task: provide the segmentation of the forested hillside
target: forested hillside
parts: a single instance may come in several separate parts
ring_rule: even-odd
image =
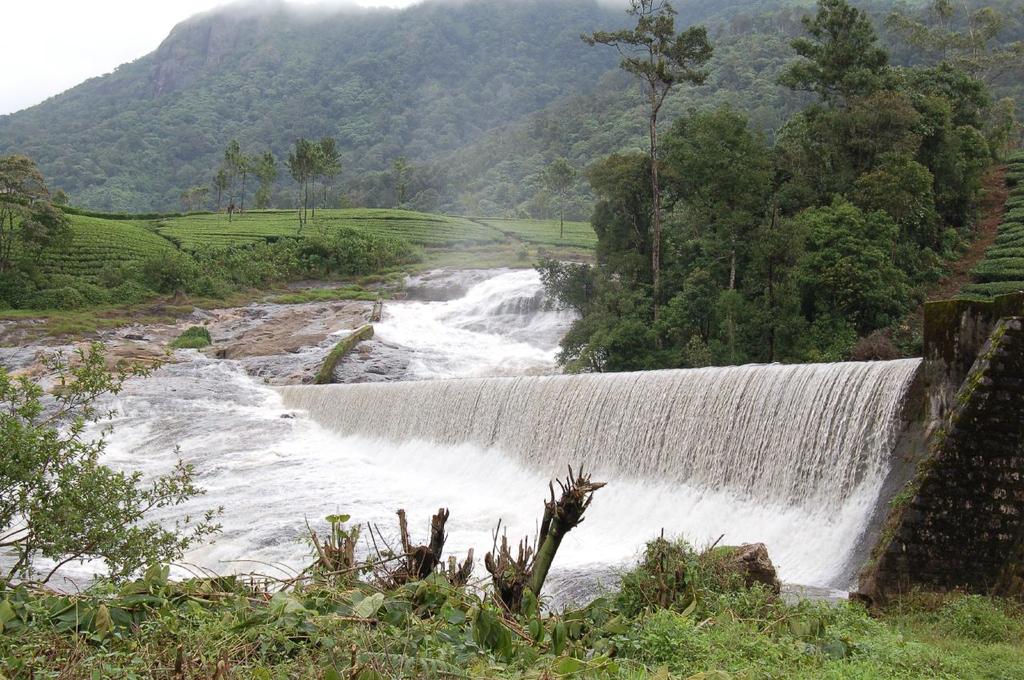
[[[20,153],[36,159],[53,184],[67,191],[76,203],[99,209],[134,210],[178,208],[180,192],[195,184],[208,184],[226,142],[236,137],[247,150],[271,149],[279,158],[296,137],[338,137],[349,178],[388,167],[400,155],[419,162],[474,142],[487,130],[520,118],[567,94],[592,89],[600,75],[616,64],[614,56],[588,50],[578,39],[579,32],[604,26],[622,13],[587,0],[502,2],[481,0],[456,4],[430,2],[397,12],[290,8],[279,2],[234,5],[182,22],[155,52],[25,111],[0,118],[0,153]]]
[[[610,152],[643,148],[644,127],[636,85],[618,72],[615,51],[589,49],[578,35],[619,24],[623,9],[593,0],[475,0],[458,4],[430,0],[402,11],[318,9],[294,10],[277,1],[234,5],[182,22],[155,52],[25,111],[0,118],[0,153],[21,153],[34,158],[53,185],[69,193],[73,202],[96,210],[182,210],[181,194],[191,186],[209,186],[229,139],[238,139],[245,153],[273,152],[280,162],[296,138],[337,137],[343,172],[330,203],[360,207],[392,207],[399,203],[392,163],[400,158],[408,160],[404,208],[484,216],[524,215],[552,218],[556,209],[541,180],[544,167],[557,157],[565,157],[579,170]],[[791,54],[787,43],[801,31],[800,18],[813,3],[802,0],[682,0],[676,3],[681,26],[704,23],[715,48],[706,85],[672,94],[665,106],[667,122],[693,106],[707,111],[728,102],[769,137],[809,100],[782,88],[775,81]],[[884,19],[895,3],[878,1],[856,3],[868,8],[895,63],[924,62],[935,56],[886,30]],[[572,218],[588,218],[593,199],[586,181],[573,185],[566,207]],[[995,41],[1011,41],[1024,34],[1020,12],[999,0],[1006,21]],[[270,202],[287,208],[297,200],[290,176],[281,170]],[[1016,78],[1004,76],[995,89],[997,94],[1018,89]]]

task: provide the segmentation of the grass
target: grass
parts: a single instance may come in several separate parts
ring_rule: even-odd
[[[709,585],[701,575],[677,593],[685,598],[664,608],[645,602],[656,586],[642,564],[624,576],[622,591],[609,593],[582,609],[543,615],[535,611],[508,618],[474,590],[454,587],[438,574],[397,588],[347,576],[322,575],[288,590],[236,577],[203,578],[182,582],[168,581],[166,569],[151,568],[143,579],[121,586],[102,584],[79,596],[0,587],[0,678],[287,678],[340,679],[429,678],[667,680],[807,680],[942,679],[1015,680],[1024,676],[1024,616],[1019,605],[991,598],[956,594],[907,597],[874,618],[855,603],[784,603],[759,586],[749,589]]]
[[[211,337],[207,328],[199,326],[192,326],[186,330],[173,341],[171,342],[170,347],[174,349],[201,349],[209,346],[213,343]]]
[[[564,234],[560,237],[560,226],[557,220],[507,219],[479,218],[474,220],[497,230],[510,237],[533,244],[572,247],[593,250],[598,242],[596,234],[589,222],[565,221],[564,226]]]
[[[106,267],[136,263],[154,254],[174,250],[173,244],[150,229],[147,222],[140,220],[113,220],[75,215],[69,215],[70,227],[70,240],[59,247],[50,247],[41,254],[38,262],[44,273],[66,275],[94,282]]]
[[[280,304],[302,304],[306,303],[351,300],[362,301],[375,301],[379,299],[385,299],[390,296],[383,291],[365,290],[360,286],[351,285],[331,288],[315,288],[274,296],[268,301]]]
[[[423,247],[440,247],[462,243],[481,244],[495,243],[505,239],[499,231],[468,219],[401,210],[379,209],[318,210],[316,216],[299,232],[296,211],[251,211],[230,221],[224,214],[191,215],[160,220],[157,224],[157,231],[186,250],[223,246],[307,235],[327,234],[341,227],[347,227],[378,235],[394,237]]]
[[[145,325],[171,323],[193,311],[193,305],[169,305],[156,303],[148,305],[127,305],[71,310],[7,310],[0,313],[0,320],[27,322],[20,326],[19,344],[33,342],[43,338],[56,338],[89,336],[98,332],[136,323]]]

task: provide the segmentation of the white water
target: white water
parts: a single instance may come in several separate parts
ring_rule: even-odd
[[[596,499],[587,528],[595,534],[576,536],[575,559],[583,561],[624,557],[663,527],[701,544],[725,533],[727,542],[765,541],[784,579],[809,585],[842,585],[859,536],[865,531],[887,473],[904,395],[918,368],[918,360],[892,362],[795,366],[761,366],[609,375],[559,376],[282,388],[283,400],[341,435],[383,437],[412,452],[464,451],[453,467],[442,456],[437,463],[448,475],[460,477],[481,458],[490,460],[496,472],[477,479],[480,485],[529,497],[524,481],[536,485],[571,464],[584,467],[611,483]],[[508,473],[508,463],[516,463],[526,476]]]
[[[155,474],[169,470],[177,454],[194,464],[209,495],[163,516],[169,520],[213,506],[224,505],[223,533],[214,544],[195,550],[186,560],[216,571],[268,571],[264,565],[229,560],[250,559],[299,567],[310,558],[302,539],[305,518],[320,528],[327,513],[343,512],[392,530],[397,507],[408,509],[414,533],[425,539],[430,515],[440,506],[451,508],[448,548],[457,555],[474,546],[479,558],[490,546],[492,529],[500,517],[512,537],[533,534],[550,476],[568,462],[595,467],[609,486],[599,491],[584,523],[565,539],[555,569],[597,571],[627,563],[661,529],[702,545],[725,533],[725,543],[765,541],[784,581],[808,585],[845,587],[856,539],[864,530],[884,477],[898,410],[918,362],[797,367],[752,367],[610,376],[509,378],[285,389],[283,395],[249,377],[240,363],[212,360],[187,351],[188,361],[165,367],[147,380],[133,381],[119,399],[106,462]],[[487,375],[553,369],[554,342],[531,344],[528,329],[557,331],[566,320],[536,307],[537,280],[517,271],[471,289],[461,301],[391,305],[379,332],[393,342],[404,342],[417,360],[417,376]],[[515,303],[523,315],[502,307],[503,295],[520,290]],[[464,342],[450,342],[453,333],[464,333]]]
[[[543,292],[537,271],[531,269],[502,272],[470,287],[464,296],[449,301],[387,303],[382,323],[375,324],[375,337],[383,342],[406,350],[411,356],[407,372],[408,378],[419,379],[548,373],[553,371],[558,343],[572,321],[569,313],[545,309]]]

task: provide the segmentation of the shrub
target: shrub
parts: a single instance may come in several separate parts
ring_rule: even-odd
[[[900,352],[886,330],[878,330],[858,340],[852,351],[850,358],[854,361],[886,361],[900,358]]]
[[[38,290],[26,300],[26,308],[44,310],[73,310],[86,306],[86,298],[78,289],[68,286],[63,287]]]
[[[60,353],[43,360],[47,369],[57,377],[56,384],[62,386],[44,406],[44,389],[27,378],[15,379],[0,366],[0,441],[4,442],[4,464],[0,466],[0,546],[12,556],[0,581],[33,576],[42,557],[59,566],[75,559],[99,558],[105,562],[113,579],[128,577],[147,565],[178,559],[193,543],[216,530],[213,510],[197,522],[185,518],[171,531],[149,517],[151,509],[177,506],[202,492],[193,483],[193,468],[179,462],[172,472],[142,484],[141,474],[116,471],[100,463],[105,441],[86,439],[86,424],[101,421],[107,412],[96,405],[99,398],[120,392],[125,379],[146,373],[137,366],[109,373],[102,347],[96,343],[87,350],[80,350],[74,365]],[[40,572],[46,581],[56,572]]]
[[[172,342],[170,346],[176,349],[200,349],[208,346],[212,344],[212,340],[207,328],[199,326],[194,326],[187,329]]]
[[[178,251],[167,251],[150,257],[143,261],[140,270],[142,281],[149,288],[160,293],[174,293],[187,290],[190,284],[199,276],[200,270],[193,258],[186,254]]]
[[[137,304],[143,302],[152,297],[155,294],[137,281],[128,280],[112,288],[110,292],[110,298],[112,303],[117,304]]]

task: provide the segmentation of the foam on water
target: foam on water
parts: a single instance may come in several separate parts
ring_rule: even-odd
[[[555,565],[558,571],[598,573],[630,561],[646,541],[663,530],[702,545],[724,534],[726,543],[765,541],[785,581],[814,586],[846,586],[856,540],[865,530],[887,471],[904,395],[919,366],[916,361],[808,366],[764,366],[616,375],[540,376],[272,389],[247,375],[244,365],[185,352],[186,361],[161,368],[151,378],[131,381],[119,398],[105,462],[153,475],[169,470],[178,456],[194,464],[207,495],[160,516],[166,520],[223,505],[223,532],[214,544],[196,549],[186,561],[220,572],[268,568],[238,559],[280,562],[296,569],[310,560],[303,519],[322,529],[326,515],[340,511],[393,531],[396,508],[407,508],[415,536],[426,539],[430,515],[442,506],[450,508],[448,549],[458,555],[473,546],[479,558],[491,545],[491,532],[500,517],[512,538],[534,534],[549,479],[567,464],[585,465],[609,486],[599,491],[584,523],[566,538]],[[470,287],[465,297],[448,302],[391,304],[377,334],[407,346],[417,362],[416,378],[551,372],[557,340],[568,317],[543,309],[534,272],[506,272]],[[64,572],[81,577],[95,568],[88,565]]]
[[[452,300],[439,302],[402,302],[386,304],[383,321],[375,326],[375,335],[380,341],[402,348],[411,354],[408,372],[410,378],[419,379],[548,373],[554,371],[558,342],[572,321],[570,313],[546,309],[538,272],[531,269],[503,271],[470,287],[464,296]]]

